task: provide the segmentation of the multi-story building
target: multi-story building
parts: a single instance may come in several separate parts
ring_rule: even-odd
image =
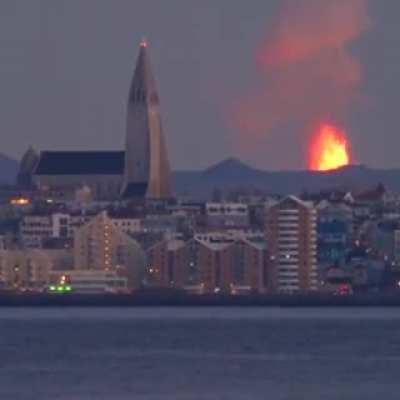
[[[99,214],[88,223],[75,232],[74,241],[74,256],[76,269],[89,270],[118,271],[121,275],[127,277],[131,289],[138,288],[141,284],[144,275],[145,259],[145,254],[138,242],[125,233],[117,227],[104,211]]]
[[[19,290],[29,289],[34,290],[41,290],[48,284],[49,275],[54,263],[50,255],[45,251],[37,249],[31,249],[27,250],[6,250],[0,251],[0,280],[4,286],[10,289]]]
[[[333,203],[323,200],[317,206],[318,217],[317,224],[318,263],[320,267],[329,267],[335,264],[343,265],[346,255],[346,251],[353,237],[353,216],[352,209],[347,205],[343,203]]]
[[[237,227],[241,228],[245,228],[249,226],[249,210],[247,204],[237,203],[217,203],[206,203],[205,211],[206,213],[206,222],[208,227],[217,229],[222,228],[233,228]]]
[[[269,273],[269,258],[264,241],[237,240],[231,247],[231,250],[233,254],[232,260],[233,278],[232,293],[249,292],[265,293],[271,290],[271,285]]]
[[[185,272],[186,266],[186,255],[184,249],[185,243],[181,240],[171,239],[173,240],[163,240],[156,243],[146,251],[146,284],[150,286],[161,287],[182,288],[183,290],[189,275]]]
[[[143,222],[142,218],[125,216],[121,215],[120,216],[114,215],[110,217],[111,221],[113,222],[116,227],[126,234],[131,235],[139,233],[143,231]]]
[[[290,196],[275,204],[268,206],[266,212],[266,241],[270,257],[273,286],[276,291],[293,293],[291,292],[317,290],[317,261],[316,220],[317,216],[316,211],[312,203],[303,201],[293,196]]]
[[[233,254],[231,250],[232,243],[224,241],[208,242],[198,241],[198,258],[199,276],[202,293],[230,293],[234,283],[233,274]]]
[[[264,242],[264,235],[263,231],[254,230],[248,229],[229,229],[225,230],[204,231],[194,233],[194,238],[201,241],[210,243],[215,242],[220,242],[233,243],[239,240],[243,240],[251,242]]]
[[[374,251],[376,258],[386,261],[392,261],[396,260],[396,254],[398,251],[398,238],[396,233],[400,226],[399,222],[395,220],[385,220],[381,219],[377,221],[370,221],[364,225],[366,228],[362,237],[363,241],[360,241],[360,244],[366,246],[369,252]]]
[[[31,248],[41,248],[44,240],[48,238],[52,237],[53,233],[52,218],[51,214],[32,214],[30,215],[25,215],[21,221],[20,226],[20,235],[21,241],[24,247]]]
[[[181,216],[177,215],[167,214],[149,214],[142,220],[142,229],[144,232],[163,233],[169,235],[176,233],[179,229],[181,225],[185,218]]]
[[[261,293],[269,290],[269,258],[266,253],[264,242],[239,239],[233,240],[229,237],[214,237],[213,240],[204,240],[200,238],[193,238],[185,242],[181,240],[164,240],[157,243],[148,249],[147,253],[146,284],[161,287],[174,287],[197,293],[207,294],[216,293],[228,293],[235,294],[253,292]]]
[[[49,239],[62,239],[73,238],[76,229],[77,229],[89,221],[94,215],[80,212],[78,213],[45,211],[40,213],[25,214],[21,220],[19,229],[21,242],[24,247],[29,248],[42,248],[45,241]]]

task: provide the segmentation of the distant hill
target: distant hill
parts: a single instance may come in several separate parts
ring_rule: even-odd
[[[231,158],[223,161],[203,171],[175,171],[174,176],[176,194],[204,198],[209,198],[216,188],[227,191],[240,189],[259,190],[265,193],[288,194],[298,194],[305,191],[313,192],[326,189],[337,188],[348,190],[362,190],[380,183],[384,184],[386,188],[396,192],[400,192],[400,169],[391,169],[385,170],[369,168],[361,165],[354,165],[327,172],[303,171],[266,171],[253,168],[236,159]]]
[[[18,172],[19,164],[19,162],[5,155],[1,154],[0,155],[0,184],[11,184],[15,182],[16,176]]]

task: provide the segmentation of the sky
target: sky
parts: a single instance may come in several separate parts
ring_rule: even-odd
[[[323,117],[345,129],[350,141],[354,162],[380,168],[399,167],[400,45],[399,0],[254,0],[250,2],[225,0],[1,0],[0,5],[0,152],[18,159],[30,144],[38,150],[110,150],[123,148],[125,137],[125,110],[129,87],[141,39],[146,37],[159,90],[164,128],[173,169],[203,169],[232,155],[262,169],[303,169],[307,167],[306,152],[313,124]],[[288,65],[276,48],[286,44],[287,25],[296,27],[291,31],[295,38],[327,38],[307,60],[291,59]],[[338,32],[347,32],[340,42],[330,40]],[[323,68],[332,60],[329,76]],[[349,65],[352,75],[340,75]],[[327,84],[332,74],[337,86]],[[313,88],[298,84],[311,81]],[[307,106],[298,111],[297,104]],[[323,101],[328,97],[339,101]]]

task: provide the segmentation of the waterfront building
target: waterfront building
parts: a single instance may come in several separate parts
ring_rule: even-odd
[[[124,294],[130,292],[128,281],[126,277],[120,275],[115,271],[85,270],[64,270],[60,271],[52,271],[50,274],[49,283],[46,290],[51,293],[61,293],[88,294]]]
[[[75,269],[86,270],[117,271],[120,275],[128,278],[129,286],[132,290],[140,287],[144,275],[145,259],[145,254],[138,242],[125,233],[114,224],[105,211],[103,211],[85,225],[76,230],[74,237],[74,249]]]
[[[197,258],[193,264],[197,266],[198,270],[198,277],[201,287],[201,293],[227,293],[231,294],[258,293],[263,293],[271,290],[271,286],[269,268],[269,258],[264,241],[252,241],[241,239],[234,240],[228,239],[208,241],[196,240],[197,248],[195,251]]]
[[[171,240],[163,240],[156,243],[147,249],[146,254],[146,284],[149,286],[167,288],[176,288],[183,289],[186,283],[188,277],[186,271],[188,271],[186,261],[187,259],[185,251],[185,241],[173,239]]]
[[[234,294],[254,292],[262,293],[270,290],[269,259],[263,238],[259,240],[234,239],[228,236],[215,236],[211,239],[204,240],[200,236],[185,241],[176,239],[162,240],[149,247],[146,252],[147,257],[146,272],[146,285],[156,287],[172,287],[192,292],[205,294],[218,293],[227,293]]]
[[[361,292],[366,292],[368,291],[370,282],[368,270],[366,266],[361,264],[360,264],[353,267],[351,272],[352,274],[352,284],[354,292],[363,293]]]
[[[242,293],[246,293],[250,292],[255,293],[265,293],[271,291],[270,273],[269,268],[270,268],[269,257],[264,241],[253,241],[241,239],[236,241],[231,247],[230,250],[232,253],[232,270],[233,280],[231,294]]]
[[[226,252],[233,242],[227,241],[214,243],[206,242],[196,239],[191,239],[185,242],[178,240],[163,240],[156,243],[147,249],[147,256],[146,281],[149,286],[164,287],[173,287],[182,289],[199,294],[218,293],[222,291],[226,293],[230,292],[232,281],[230,274],[232,267],[231,253]]]
[[[202,289],[202,293],[230,293],[234,282],[233,277],[233,255],[231,249],[232,243],[223,241],[209,242],[198,241],[198,247],[197,251],[198,255],[199,278]]]
[[[34,290],[41,291],[47,285],[49,277],[49,273],[53,267],[53,261],[50,255],[45,251],[34,249],[28,250],[4,250],[0,251],[0,281],[2,282],[2,286],[14,290]]]
[[[280,201],[275,204],[267,206],[266,211],[266,222],[265,227],[267,247],[269,252],[271,265],[271,278],[273,281],[273,286],[276,291],[289,293],[301,291],[317,290],[317,240],[316,229],[317,215],[316,210],[312,203],[301,200],[293,196],[289,196]]]
[[[331,293],[339,295],[347,295],[352,293],[352,281],[350,273],[345,270],[344,268],[337,265],[332,265],[324,271],[322,284],[321,288],[324,292]]]

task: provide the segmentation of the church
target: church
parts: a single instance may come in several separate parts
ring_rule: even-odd
[[[147,42],[141,41],[138,57],[129,93],[126,120],[126,138],[125,151],[42,151],[38,153],[30,147],[21,160],[19,173],[17,177],[19,186],[26,186],[30,185],[43,192],[62,194],[65,197],[70,197],[84,187],[89,188],[93,198],[99,200],[132,199],[136,198],[161,199],[168,199],[172,197],[170,177],[170,168],[165,139],[163,134],[158,93],[149,58]]]

